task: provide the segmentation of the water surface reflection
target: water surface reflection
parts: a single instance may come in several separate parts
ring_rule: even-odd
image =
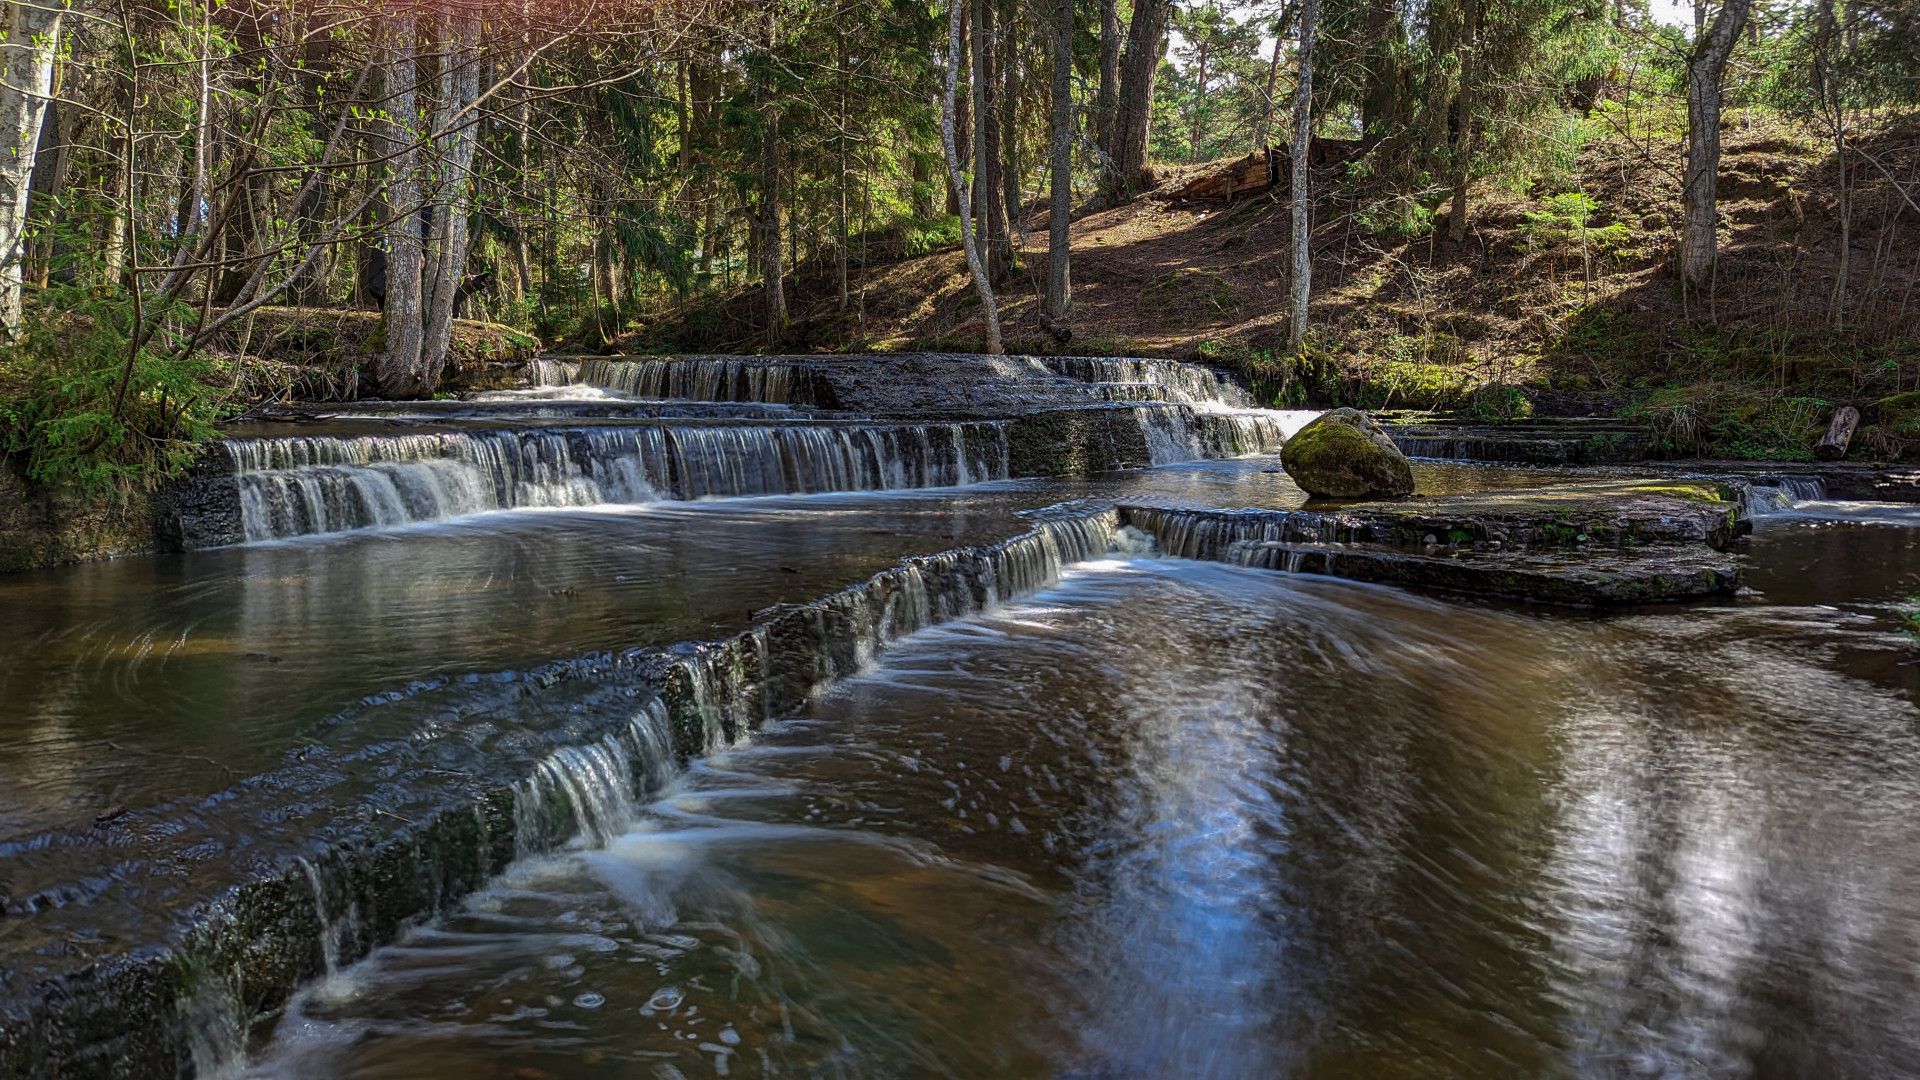
[[[1920,739],[1907,695],[1833,666],[1830,648],[1890,646],[1888,627],[1840,610],[1738,606],[1594,620],[1462,606],[1349,583],[1140,558],[1092,565],[1032,601],[913,637],[803,713],[687,773],[608,848],[526,863],[446,925],[419,932],[305,996],[257,1067],[265,1075],[416,1076],[421,1062],[476,1076],[769,1074],[1091,1076],[1896,1075],[1920,1068],[1913,958],[1920,943],[1920,860],[1909,826],[1920,806]]]

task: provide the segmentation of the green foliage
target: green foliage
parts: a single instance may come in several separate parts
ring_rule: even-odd
[[[1246,380],[1256,403],[1275,408],[1296,408],[1305,406],[1309,400],[1313,365],[1303,357],[1291,357],[1271,348],[1256,348],[1208,339],[1201,342],[1196,350],[1195,359],[1234,371]]]
[[[1534,415],[1533,402],[1520,387],[1496,382],[1489,382],[1478,387],[1469,398],[1469,411],[1480,420],[1491,422],[1504,422],[1526,420]]]
[[[4,387],[0,389],[0,422],[7,452],[24,455],[29,477],[50,488],[93,494],[151,489],[184,469],[193,461],[198,444],[215,436],[214,423],[226,408],[230,390],[212,383],[213,368],[203,356],[173,357],[162,350],[172,340],[165,330],[153,335],[143,348],[133,348],[136,326],[132,298],[125,293],[95,294],[68,286],[49,290],[48,307],[30,312],[4,368]],[[152,320],[185,321],[193,312],[183,306],[175,310],[143,310],[141,326]]]
[[[1355,222],[1360,228],[1377,237],[1390,241],[1409,240],[1423,238],[1433,233],[1436,221],[1436,210],[1410,196],[1396,195],[1365,206],[1356,213]]]
[[[1261,130],[1266,111],[1266,88],[1270,60],[1261,55],[1262,26],[1254,19],[1237,20],[1219,0],[1204,0],[1191,6],[1174,8],[1173,23],[1179,39],[1171,51],[1175,62],[1163,62],[1155,87],[1154,121],[1150,130],[1152,156],[1163,161],[1201,161],[1242,153],[1264,141],[1271,141],[1274,133]]]
[[[961,243],[961,230],[958,215],[941,215],[928,219],[909,217],[901,222],[903,254],[910,257],[924,254],[934,251],[955,248]]]
[[[1632,233],[1624,223],[1615,222],[1602,226],[1594,226],[1591,221],[1600,208],[1596,199],[1581,191],[1571,191],[1551,196],[1544,200],[1542,209],[1524,213],[1522,229],[1531,243],[1550,246],[1565,246],[1601,254],[1616,250],[1630,242]]]
[[[1739,383],[1705,381],[1657,390],[1625,413],[1648,424],[1661,451],[1678,456],[1707,456],[1743,459],[1811,460],[1811,446],[1822,430],[1822,419],[1832,406],[1823,399],[1782,392],[1769,392]]]

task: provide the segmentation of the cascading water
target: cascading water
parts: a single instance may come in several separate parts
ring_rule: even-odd
[[[1085,382],[1128,384],[1150,384],[1167,388],[1166,399],[1191,404],[1214,404],[1245,408],[1254,404],[1246,390],[1214,370],[1198,365],[1152,358],[1044,357],[1035,359],[1043,370]]]
[[[321,931],[320,937],[325,975],[331,976],[337,973],[348,950],[355,947],[361,932],[358,901],[349,895],[344,901],[344,910],[336,914],[326,881],[317,865],[303,856],[298,863],[313,893],[314,914]]]
[[[536,361],[531,373],[536,386],[589,385],[634,398],[784,404],[792,402],[794,364],[758,359],[695,357],[666,359],[585,360],[575,364]]]
[[[957,486],[1006,476],[1007,448],[1003,429],[992,423],[868,426],[645,426],[566,428],[512,428],[353,438],[317,437],[233,441],[225,444],[236,474],[244,536],[251,541],[436,520],[497,509],[647,502],[665,498],[681,499]]]
[[[1129,505],[1121,510],[1122,521],[1129,527],[1150,537],[1158,549],[1174,557],[1206,561],[1220,561],[1277,568],[1266,554],[1257,558],[1249,553],[1255,549],[1290,543],[1331,544],[1361,542],[1372,538],[1366,525],[1338,515],[1302,511],[1292,512],[1164,509]]]
[[[639,709],[625,729],[588,744],[561,748],[540,762],[532,776],[514,791],[515,852],[520,858],[548,850],[570,834],[588,847],[602,847],[630,823],[637,797],[661,787],[674,772],[677,760],[665,705],[656,698]]]
[[[1139,424],[1153,466],[1210,458],[1227,458],[1278,452],[1287,439],[1318,414],[1304,411],[1197,409],[1182,405],[1137,408],[1132,411]]]
[[[1743,514],[1751,518],[1759,518],[1789,510],[1803,502],[1823,500],[1827,498],[1826,484],[1820,478],[1805,476],[1779,476],[1763,478],[1740,489]]]

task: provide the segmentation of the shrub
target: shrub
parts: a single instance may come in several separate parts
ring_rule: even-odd
[[[42,296],[49,304],[26,317],[0,379],[0,422],[7,452],[24,456],[29,477],[46,487],[95,494],[151,489],[189,466],[201,442],[210,439],[236,388],[215,383],[213,365],[202,355],[175,357],[168,350],[179,343],[166,328],[154,332],[137,349],[134,299],[126,293],[94,294],[74,286],[54,286]],[[193,313],[187,305],[156,311],[150,302],[140,314],[140,327],[186,325]]]

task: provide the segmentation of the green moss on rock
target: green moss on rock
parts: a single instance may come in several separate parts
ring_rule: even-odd
[[[1295,482],[1311,495],[1336,498],[1355,498],[1411,495],[1415,487],[1410,462],[1381,427],[1365,413],[1349,408],[1330,410],[1297,432],[1282,448],[1282,465]]]

